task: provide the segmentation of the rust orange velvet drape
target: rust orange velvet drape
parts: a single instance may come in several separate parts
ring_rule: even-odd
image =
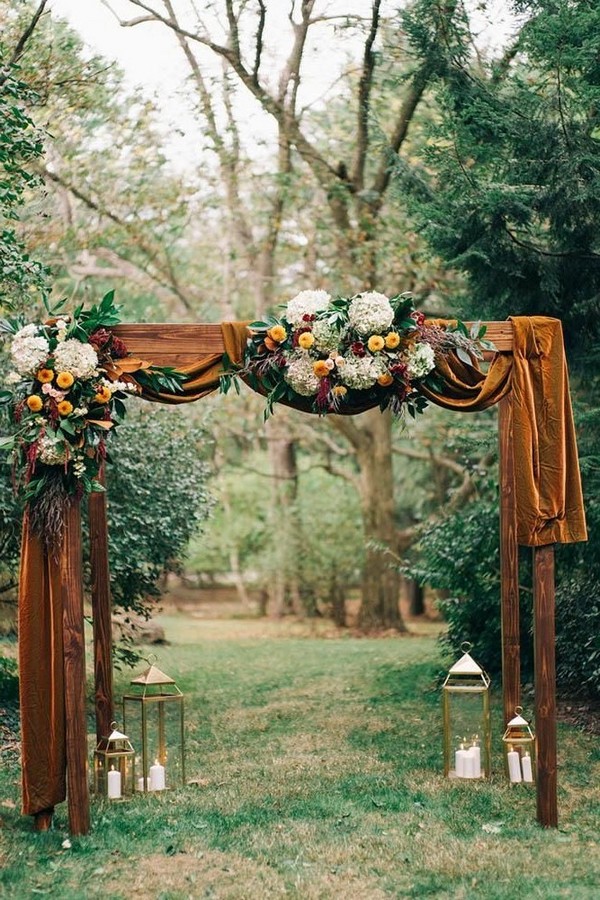
[[[440,392],[423,391],[433,403],[460,411],[473,411],[488,408],[512,391],[514,403],[514,427],[518,542],[530,546],[587,540],[586,526],[560,321],[541,317],[515,317],[513,353],[497,353],[487,373],[465,365],[455,357],[447,357],[437,366],[442,385]],[[38,537],[30,531],[27,513],[24,522],[19,607],[19,641],[23,753],[23,812],[33,814],[65,799],[64,683],[63,676],[60,565],[49,559]],[[197,400],[217,389],[223,369],[222,355],[200,356],[197,363],[187,367],[183,394],[142,392],[150,401],[178,404]],[[232,363],[242,363],[247,334],[247,323],[222,323],[224,349]]]

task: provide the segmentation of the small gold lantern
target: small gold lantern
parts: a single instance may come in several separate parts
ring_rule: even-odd
[[[509,721],[503,736],[503,741],[506,776],[511,783],[528,783],[533,784],[535,780],[536,758],[536,747],[535,736],[528,722],[522,715],[522,707],[517,706],[515,710],[515,716]]]
[[[141,749],[141,756],[136,759],[136,789],[143,792],[160,791],[178,784],[185,784],[184,734],[184,696],[173,679],[152,664],[147,670],[134,678],[131,683],[136,689],[136,693],[126,694],[123,698],[123,717],[130,734],[139,739],[138,745]]]
[[[106,797],[110,800],[119,800],[133,793],[135,781],[135,751],[127,735],[116,729],[117,722],[111,722],[111,735],[100,739],[94,753],[94,790],[97,795]]]
[[[471,656],[469,652],[472,648],[471,642],[462,642],[463,656],[450,668],[442,689],[444,760],[444,777],[467,779],[478,779],[489,778],[491,774],[490,678]]]

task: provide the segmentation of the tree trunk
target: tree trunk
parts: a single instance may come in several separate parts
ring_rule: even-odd
[[[404,578],[404,586],[409,605],[409,614],[411,617],[423,615],[425,611],[424,602],[424,591],[422,586],[413,579]]]
[[[360,469],[360,488],[366,551],[362,582],[362,599],[359,622],[361,628],[368,630],[383,628],[394,628],[400,631],[407,631],[399,610],[400,577],[394,559],[386,551],[396,554],[397,530],[394,518],[394,493],[391,439],[391,416],[389,412],[382,414],[377,408],[362,415],[359,428],[361,437],[357,450]]]
[[[331,606],[331,613],[334,624],[338,627],[345,628],[347,623],[346,622],[345,593],[336,576],[333,576],[330,585],[329,597]]]

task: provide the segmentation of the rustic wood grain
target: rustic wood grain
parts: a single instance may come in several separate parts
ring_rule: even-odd
[[[75,835],[83,835],[89,832],[90,820],[87,764],[87,738],[85,696],[86,681],[83,602],[81,527],[80,503],[72,499],[67,505],[65,516],[65,534],[60,557],[60,569],[63,606],[63,646],[65,697],[67,782],[69,824],[70,832]]]
[[[110,734],[114,716],[111,615],[111,602],[107,523],[107,496],[105,492],[92,492],[89,498],[90,564],[91,568],[91,595],[93,622],[96,736],[97,741]],[[105,484],[104,465],[99,474],[100,484]]]
[[[519,609],[519,562],[518,555],[513,430],[513,399],[511,393],[498,403],[499,454],[500,506],[500,544],[501,600],[502,666],[504,725],[514,716],[516,706],[520,705],[520,632]]]
[[[557,751],[556,718],[555,657],[555,595],[554,572],[554,545],[533,548],[534,631],[535,669],[535,720],[537,744],[537,821],[544,827],[558,827],[557,793]]]

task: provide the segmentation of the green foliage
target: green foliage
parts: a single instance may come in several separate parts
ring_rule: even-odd
[[[597,579],[580,572],[573,576],[564,578],[557,592],[556,622],[557,626],[557,682],[572,694],[600,698],[600,602]]]
[[[2,292],[1,306],[9,307],[22,300],[29,289],[43,287],[45,271],[41,264],[31,259],[15,227],[27,190],[40,185],[40,178],[31,171],[31,163],[42,156],[44,151],[41,136],[25,107],[32,102],[34,95],[28,86],[19,76],[19,70],[8,63],[6,48],[0,44],[0,120],[2,131],[0,143],[0,285]]]
[[[11,704],[15,702],[18,698],[18,685],[17,664],[14,659],[0,655],[0,705]]]
[[[410,576],[423,583],[429,584],[443,592],[445,596],[438,604],[449,626],[442,640],[455,656],[459,655],[461,642],[468,640],[474,644],[473,654],[491,676],[500,677],[501,671],[500,582],[498,499],[493,499],[471,505],[441,522],[426,529],[420,539],[418,548],[419,560],[410,570]],[[531,677],[533,664],[531,634],[531,593],[521,592],[522,670],[526,679]],[[527,564],[522,560],[521,580],[527,582]]]
[[[206,488],[207,472],[205,457],[206,431],[201,427],[190,423],[180,409],[167,409],[153,405],[134,410],[119,430],[119,434],[111,453],[111,463],[107,471],[107,484],[109,503],[109,542],[112,596],[116,606],[144,614],[148,613],[151,599],[159,596],[158,578],[166,572],[176,570],[189,541],[208,514],[210,503]]]

